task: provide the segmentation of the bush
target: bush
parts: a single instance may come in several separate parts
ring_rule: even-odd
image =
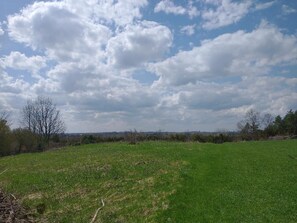
[[[81,140],[81,144],[92,144],[97,142],[95,137],[92,135],[84,135]]]
[[[27,129],[26,129],[19,128],[12,131],[14,137],[15,145],[14,147],[15,153],[29,152],[33,152],[37,150],[40,150],[41,145],[40,144],[38,141],[38,136]]]
[[[206,141],[206,137],[198,133],[196,133],[192,134],[192,138],[191,136],[192,141],[200,142],[201,143],[205,143]]]
[[[10,129],[6,120],[2,119],[0,119],[0,156],[3,156],[11,154],[12,141],[12,137]]]
[[[125,141],[126,141],[130,144],[137,144],[137,141],[138,143],[140,137],[139,136],[139,132],[138,134],[137,130],[132,131],[132,130],[128,132],[125,134]]]
[[[186,133],[173,133],[169,135],[169,140],[172,141],[184,142],[192,140],[191,139],[190,134]]]

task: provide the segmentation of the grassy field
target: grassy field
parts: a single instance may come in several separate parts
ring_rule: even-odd
[[[25,154],[0,159],[0,188],[15,195],[27,207],[35,214],[39,222],[90,222],[97,208],[101,207],[103,198],[105,206],[99,211],[96,222],[176,222],[180,223],[195,222],[297,222],[297,140],[282,141],[228,143],[217,145],[211,144],[162,142],[146,142],[135,145],[130,145],[123,143],[98,144],[67,148],[43,153]]]

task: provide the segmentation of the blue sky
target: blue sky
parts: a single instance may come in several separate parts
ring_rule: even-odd
[[[250,108],[264,113],[284,115],[289,109],[297,110],[297,1],[279,0],[258,1],[254,0],[235,1],[229,0],[148,0],[68,0],[52,1],[12,0],[0,2],[0,110],[9,111],[14,120],[13,127],[17,127],[21,108],[25,105],[27,100],[35,98],[40,95],[51,97],[61,111],[69,132],[91,132],[136,130],[143,131],[199,131],[235,130],[237,122],[241,120]]]

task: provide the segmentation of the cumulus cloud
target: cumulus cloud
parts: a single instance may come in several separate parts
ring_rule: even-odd
[[[163,11],[168,14],[170,13],[175,14],[179,14],[181,15],[186,13],[186,9],[185,8],[181,6],[177,6],[170,0],[161,0],[156,6],[154,10],[155,12],[159,12]]]
[[[93,19],[97,22],[110,24],[111,22],[117,26],[124,26],[132,23],[136,20],[142,19],[141,9],[148,5],[148,0],[129,0],[121,1],[107,0],[103,1],[93,0],[64,0],[65,4],[76,14],[82,15],[84,17]]]
[[[191,19],[200,15],[200,13],[198,9],[193,5],[193,1],[189,1],[189,3],[187,9],[187,13]]]
[[[239,2],[232,2],[232,0],[224,0],[220,1],[214,0],[206,0],[205,2],[209,4],[211,4],[216,7],[213,9],[212,7],[208,7],[202,11],[202,18],[204,21],[202,25],[203,28],[209,30],[218,28],[232,24],[237,22],[241,19],[249,12],[249,8],[251,7],[252,3],[250,0],[243,1],[238,3]]]
[[[49,58],[61,62],[81,61],[97,63],[106,60],[107,55],[110,62],[121,67],[129,67],[140,64],[147,61],[153,61],[162,58],[162,54],[166,52],[171,45],[173,37],[169,29],[156,23],[143,21],[134,23],[134,19],[141,17],[139,9],[147,4],[147,1],[130,1],[125,3],[109,1],[102,2],[90,1],[83,1],[81,14],[76,13],[79,9],[80,5],[70,0],[58,2],[38,2],[25,8],[19,13],[8,17],[8,28],[10,37],[18,42],[23,43],[29,46],[34,50],[44,50]],[[118,25],[125,25],[121,28],[117,27],[114,32],[106,25],[97,22],[113,22]],[[106,47],[109,54],[108,56],[105,51]]]
[[[151,91],[147,88],[139,88],[136,83],[126,83],[125,86],[122,83],[122,87],[110,85],[99,90],[92,89],[92,94],[87,91],[80,94],[75,93],[70,96],[70,103],[76,106],[77,109],[86,110],[96,111],[98,113],[103,112],[114,112],[133,113],[138,112],[148,107],[150,108],[155,105],[157,100],[156,93]]]
[[[66,1],[56,2],[38,2],[28,6],[18,13],[8,17],[8,31],[11,38],[30,47],[37,52],[44,51],[48,60],[54,64],[45,72],[45,76],[30,84],[23,80],[15,80],[10,74],[5,74],[5,82],[2,89],[11,92],[17,89],[12,83],[25,86],[30,86],[31,98],[37,95],[51,95],[54,100],[58,101],[69,114],[76,114],[78,124],[84,122],[86,113],[93,114],[91,118],[95,119],[103,113],[116,114],[122,113],[126,116],[139,110],[141,112],[157,104],[159,94],[151,90],[149,86],[142,86],[138,81],[121,74],[127,74],[121,68],[135,68],[148,62],[157,61],[163,58],[172,44],[173,36],[168,28],[155,22],[141,21],[136,21],[141,15],[139,9],[148,3],[144,1],[134,1],[120,2],[108,1],[95,3],[94,1],[81,1],[82,5],[76,4],[75,1]],[[24,69],[37,71],[46,65],[46,60],[40,56],[28,57],[18,52],[13,52],[9,55],[4,57],[2,61],[3,66],[21,70]],[[14,93],[21,95],[26,88],[18,88],[23,90]],[[77,110],[83,111],[81,115],[77,114]],[[75,11],[81,8],[80,15]],[[110,27],[115,26],[113,31]],[[101,14],[96,14],[102,10]]]
[[[26,70],[32,73],[33,76],[37,74],[39,70],[45,67],[46,67],[46,60],[44,57],[40,56],[36,56],[28,57],[25,55],[21,53],[16,51],[13,51],[10,53],[11,54],[0,59],[0,62],[4,68],[7,67],[20,70]]]
[[[243,89],[246,95],[250,96],[253,105],[257,110],[276,115],[284,115],[289,109],[297,106],[296,99],[297,95],[294,89],[296,89],[296,85],[290,83],[294,82],[295,78],[276,77],[266,76],[254,77],[256,76],[251,76],[243,79],[243,80],[238,86],[239,89]]]
[[[132,129],[136,127],[137,119],[157,104],[159,94],[148,87],[140,85],[131,79],[109,74],[108,76],[99,76],[94,73],[87,75],[91,70],[79,70],[76,66],[66,64],[62,67],[57,67],[57,69],[49,74],[52,84],[48,79],[46,83],[39,83],[38,91],[44,92],[44,87],[51,85],[56,86],[59,90],[48,89],[49,92],[54,92],[53,97],[55,97],[55,92],[59,97],[57,99],[63,102],[67,101],[67,106],[63,109],[67,112],[71,129],[79,129],[88,125],[87,131],[108,131]],[[65,92],[62,96],[60,92]],[[74,70],[76,73],[72,73]]]
[[[28,90],[30,86],[29,83],[28,83],[21,79],[16,79],[7,74],[1,67],[1,64],[0,67],[0,93],[1,99],[3,96],[4,100],[6,98],[5,96],[13,94],[19,94],[26,90]]]
[[[257,76],[248,76],[237,82],[228,83],[198,82],[194,84],[189,84],[172,88],[168,87],[174,91],[169,95],[163,96],[157,111],[163,114],[161,121],[164,121],[163,125],[168,127],[170,120],[176,120],[173,123],[179,122],[183,127],[187,126],[189,130],[194,129],[209,129],[209,123],[208,119],[215,123],[217,127],[230,129],[230,124],[232,122],[235,130],[236,124],[245,114],[251,108],[268,113],[272,113],[273,115],[284,114],[291,108],[297,106],[296,101],[297,94],[294,91],[294,86],[289,84],[296,78]],[[186,130],[180,127],[174,126],[182,131]]]
[[[182,51],[172,57],[151,66],[154,71],[161,77],[160,82],[175,85],[184,85],[190,83],[195,83],[200,80],[211,80],[218,79],[228,76],[240,76],[265,74],[269,71],[271,67],[284,63],[296,63],[297,47],[297,37],[283,34],[280,30],[263,22],[258,28],[251,32],[239,31],[233,33],[223,34],[212,40],[208,40],[202,41],[201,46],[195,47],[189,51]]]
[[[60,60],[73,60],[88,56],[96,56],[100,50],[107,42],[112,32],[105,26],[99,24],[95,24],[87,20],[81,19],[78,14],[75,14],[66,7],[63,2],[37,2],[20,11],[22,12],[8,17],[8,29],[10,37],[19,42],[30,46],[34,49],[39,49],[46,50],[47,54],[52,58]]]
[[[191,18],[195,17],[199,15],[199,13],[198,9],[194,6],[192,1],[189,1],[189,3],[187,7],[180,6],[176,5],[170,0],[161,0],[156,6],[155,5],[154,12],[164,12],[167,14],[183,15],[187,15]]]
[[[195,32],[195,27],[196,25],[194,24],[192,25],[183,26],[180,31],[182,31],[180,32],[189,36],[193,35]]]
[[[64,102],[64,104],[66,100],[71,108],[82,113],[81,118],[83,120],[85,112],[93,112],[93,114],[108,112],[133,112],[146,107],[152,106],[157,99],[156,92],[151,91],[149,86],[143,86],[133,79],[125,77],[121,77],[116,69],[112,69],[110,66],[102,64],[98,66],[90,64],[87,66],[83,66],[82,64],[68,63],[61,63],[57,65],[47,73],[47,78],[40,80],[31,87],[38,95],[51,95]]]
[[[157,61],[161,59],[168,50],[172,43],[173,37],[171,31],[166,27],[158,24],[154,22],[144,22],[139,23],[136,25],[127,26],[125,30],[114,37],[110,39],[107,45],[107,50],[109,57],[109,64],[113,65],[120,68],[131,68],[136,67],[148,62]]]
[[[122,81],[114,81],[117,80],[124,80],[118,71],[105,64],[101,64],[99,63],[95,64],[91,62],[90,64],[83,63],[67,62],[59,63],[47,72],[46,79],[41,80],[34,84],[32,88],[39,94],[46,93],[46,94],[57,93],[70,95],[75,94],[80,94],[87,93],[91,96],[96,97],[92,92],[99,91],[103,94],[105,94],[104,89],[110,89],[119,85],[121,86],[121,82],[126,83]]]
[[[296,78],[282,77],[272,68],[285,65],[297,65],[297,36],[284,34],[281,29],[263,22],[253,31],[238,30],[232,33],[219,34],[215,37],[203,40],[189,51],[180,51],[174,55],[170,54],[184,45],[180,45],[179,35],[175,41],[173,32],[161,22],[144,21],[142,13],[148,10],[186,16],[190,18],[201,16],[202,28],[210,30],[236,23],[247,14],[250,9],[263,9],[271,6],[272,2],[253,4],[249,1],[214,0],[192,1],[178,5],[171,0],[162,0],[150,8],[142,9],[149,5],[147,0],[106,1],[90,0],[63,0],[59,1],[40,1],[28,6],[15,14],[8,16],[7,29],[9,38],[15,41],[17,48],[0,58],[0,106],[9,109],[20,109],[27,99],[42,95],[50,95],[60,108],[71,132],[128,130],[135,128],[139,130],[168,130],[175,131],[198,130],[216,130],[217,127],[230,129],[230,123],[236,123],[250,107],[275,114],[285,113],[289,108],[296,108]],[[186,35],[193,35],[199,24],[194,24],[187,17],[187,26],[179,25],[180,32]],[[148,70],[157,78],[145,84],[133,78],[135,73],[143,75],[144,80]],[[14,70],[27,71],[39,78],[14,75]]]
[[[214,111],[221,110],[249,105],[252,101],[249,95],[245,95],[243,91],[231,85],[225,85],[223,86],[219,84],[207,83],[198,83],[195,85],[189,86],[183,90],[179,92],[179,104],[183,104],[187,107],[191,109],[197,109],[197,108],[201,109],[214,110]]]

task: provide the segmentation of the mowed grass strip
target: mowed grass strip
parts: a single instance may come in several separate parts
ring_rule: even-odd
[[[192,150],[180,155],[191,164],[183,168],[181,173],[183,182],[175,194],[170,197],[170,207],[159,216],[158,222],[259,222],[297,222],[297,140],[286,141],[254,142],[228,143],[220,145],[208,144],[202,145],[198,151],[194,145]]]
[[[0,177],[0,187],[21,199],[23,203],[34,212],[39,221],[56,222],[90,222],[97,208],[101,206],[101,199],[105,201],[105,206],[100,211],[97,217],[97,222],[245,222],[297,222],[297,141],[293,140],[283,141],[228,143],[219,145],[209,144],[162,142],[146,142],[135,145],[128,145],[124,143],[113,143],[64,148],[60,150],[36,154],[24,154],[0,159],[0,172],[6,170]]]

